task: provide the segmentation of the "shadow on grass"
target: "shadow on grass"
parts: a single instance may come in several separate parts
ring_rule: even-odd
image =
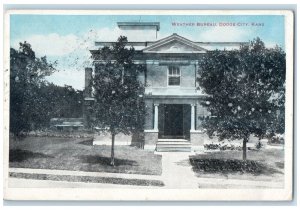
[[[80,158],[82,161],[82,163],[97,164],[105,165],[110,166],[111,166],[110,163],[111,159],[108,157],[103,157],[95,155],[84,155],[80,156]],[[115,166],[136,166],[138,165],[136,161],[134,161],[126,159],[121,159],[115,158],[114,163],[115,161]]]
[[[48,155],[41,153],[36,153],[26,150],[16,149],[13,149],[9,150],[9,162],[20,162],[33,158],[54,158],[54,156]]]
[[[249,160],[226,159],[222,160],[223,159],[204,159],[197,157],[190,156],[190,161],[193,167],[194,173],[195,171],[198,175],[201,173],[220,173],[224,174],[235,173],[249,173],[255,175],[270,175],[276,173],[281,173],[282,175],[282,172],[274,168],[268,166],[257,161]]]

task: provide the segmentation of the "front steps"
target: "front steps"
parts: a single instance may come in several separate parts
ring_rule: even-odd
[[[158,141],[156,145],[156,151],[159,152],[191,152],[191,145],[190,141],[183,139],[158,139]]]

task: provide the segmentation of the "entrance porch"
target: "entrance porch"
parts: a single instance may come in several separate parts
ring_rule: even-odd
[[[144,149],[148,150],[157,151],[193,151],[202,150],[203,144],[203,140],[202,136],[204,133],[195,129],[196,127],[196,118],[197,114],[196,111],[197,101],[191,101],[195,103],[186,103],[186,100],[179,100],[170,102],[165,100],[158,103],[149,104],[150,108],[150,112],[148,112],[150,117],[146,119],[146,125],[151,125],[151,120],[153,120],[153,129],[145,129],[145,142]],[[153,106],[152,113],[151,112],[151,105]]]

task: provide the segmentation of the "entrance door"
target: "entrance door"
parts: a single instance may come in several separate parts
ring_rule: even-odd
[[[167,138],[183,138],[183,105],[181,104],[169,104],[165,106],[165,116],[164,129],[164,136]]]

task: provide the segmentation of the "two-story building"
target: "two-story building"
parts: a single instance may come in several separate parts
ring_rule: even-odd
[[[146,68],[139,78],[145,85],[145,102],[147,113],[147,117],[145,122],[144,139],[144,149],[160,151],[196,151],[203,149],[203,142],[206,137],[205,131],[201,127],[202,120],[211,114],[201,104],[206,102],[206,96],[197,83],[198,71],[201,67],[198,63],[208,51],[218,48],[225,49],[237,48],[244,43],[205,42],[196,42],[183,37],[175,33],[164,38],[155,41],[133,42],[128,42],[128,46],[134,47],[136,51],[136,55],[133,61],[137,64],[144,64]],[[122,22],[117,25],[124,30],[147,30],[155,36],[160,29],[159,23],[155,22]],[[92,68],[86,68],[86,87],[88,86],[93,70]],[[96,47],[99,48],[112,45],[112,42],[105,42],[95,42]],[[92,54],[100,52],[96,49],[91,51]],[[85,101],[92,100],[91,96],[87,96]],[[95,58],[94,63],[101,62]]]

